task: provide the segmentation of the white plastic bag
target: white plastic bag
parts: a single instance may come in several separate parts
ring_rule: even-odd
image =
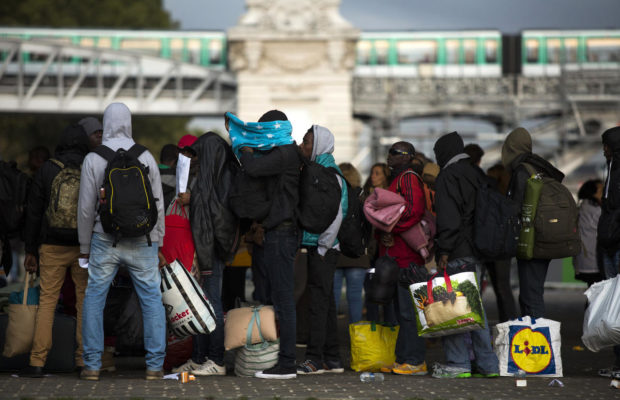
[[[180,338],[200,334],[206,334],[215,330],[216,324],[214,310],[202,289],[195,279],[179,261],[175,261],[169,265],[164,266],[161,270],[162,279],[161,283],[162,297],[170,329],[174,335]]]
[[[499,361],[500,376],[513,376],[520,370],[526,371],[527,376],[554,377],[562,377],[562,371],[560,322],[542,318],[535,319],[525,315],[525,317],[497,324],[494,329],[494,349]]]
[[[604,348],[612,346],[620,343],[620,275],[613,278],[593,284],[584,294],[587,296],[589,304],[584,316],[582,341],[589,350],[596,352]]]

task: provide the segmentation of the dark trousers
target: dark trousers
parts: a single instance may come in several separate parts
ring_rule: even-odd
[[[197,363],[203,364],[208,358],[220,366],[224,365],[224,354],[225,350],[224,343],[224,322],[221,291],[224,267],[224,262],[214,257],[211,274],[202,275],[202,287],[214,310],[216,318],[216,329],[209,334],[202,334],[194,336],[193,343],[192,360]]]
[[[295,345],[296,341],[296,315],[294,293],[294,263],[299,241],[299,235],[295,225],[265,231],[263,246],[255,246],[253,250],[253,262],[254,270],[261,278],[261,282],[263,286],[259,292],[265,301],[267,296],[274,306],[280,327],[280,340],[279,365],[284,368],[294,368],[296,361]]]
[[[421,364],[425,361],[426,349],[426,344],[425,339],[418,336],[417,328],[416,311],[409,289],[397,284],[394,301],[396,315],[400,326],[395,349],[396,363],[403,364],[417,365]]]
[[[306,358],[311,360],[321,366],[324,360],[340,360],[338,338],[335,301],[333,294],[333,282],[335,269],[339,255],[338,251],[331,249],[321,258],[315,247],[308,249],[308,270],[307,287],[310,293],[309,326],[309,335],[306,354]]]
[[[533,318],[539,318],[544,317],[545,313],[544,298],[544,285],[550,260],[546,259],[533,259],[529,260],[518,260],[518,269],[520,293],[519,294],[519,302],[522,316],[530,316]]]
[[[496,298],[500,322],[505,322],[509,320],[517,318],[519,316],[517,310],[511,287],[510,281],[511,259],[501,260],[485,262],[484,266],[488,273]]]

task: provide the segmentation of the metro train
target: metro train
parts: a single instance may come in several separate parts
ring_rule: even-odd
[[[617,69],[620,65],[620,30],[523,30],[520,35],[504,35],[498,30],[472,30],[468,31],[402,31],[362,32],[357,44],[355,74],[360,75],[387,76],[476,77],[499,77],[503,75],[520,74],[527,76],[559,76],[563,70]],[[0,27],[0,38],[39,39],[64,44],[143,53],[213,68],[227,68],[227,44],[225,31],[188,31],[24,28]],[[23,54],[24,59],[28,64],[46,61],[35,54]],[[80,63],[75,57],[67,62]],[[7,54],[0,53],[0,62]]]

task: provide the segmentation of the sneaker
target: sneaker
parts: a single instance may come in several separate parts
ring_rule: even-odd
[[[395,363],[389,366],[382,366],[380,369],[381,372],[386,373],[392,373],[393,369],[397,367],[398,367],[399,364],[397,363]]]
[[[105,372],[112,372],[116,371],[114,355],[115,349],[114,347],[105,347],[101,359],[101,364],[100,371]]]
[[[463,368],[456,367],[435,363],[433,367],[433,371],[432,378],[471,378],[471,371],[467,369]]]
[[[191,372],[199,368],[203,365],[195,362],[190,358],[183,364],[171,370],[172,373],[189,372]]]
[[[327,360],[323,362],[323,368],[325,373],[343,373],[344,371],[344,367],[341,361],[339,360]]]
[[[599,369],[598,371],[598,375],[602,377],[606,377],[609,378],[613,376],[615,374],[620,373],[620,367],[612,366],[614,367]]]
[[[162,380],[164,375],[162,370],[146,370],[145,377],[146,380]]]
[[[80,379],[85,380],[95,381],[99,381],[99,370],[89,370],[84,368],[80,373]]]
[[[208,376],[217,375],[222,376],[226,375],[226,368],[224,365],[220,366],[212,360],[208,360],[203,364],[198,364],[198,368],[197,368],[192,371],[194,375],[199,376]]]
[[[256,372],[255,375],[256,378],[269,379],[278,379],[282,380],[287,379],[293,379],[297,377],[296,371],[295,367],[286,368],[280,367],[277,363],[277,365],[273,367],[263,371]]]
[[[29,366],[21,370],[18,374],[19,377],[37,378],[41,378],[44,377],[43,368],[41,367],[33,366],[29,365]]]
[[[414,365],[405,363],[401,364],[395,364],[392,368],[392,373],[399,375],[407,375],[422,376],[428,374],[427,366],[425,362],[418,365]]]
[[[471,374],[472,377],[479,378],[495,378],[499,377],[499,373],[487,373],[479,372],[475,372]]]
[[[323,374],[325,371],[322,366],[318,364],[311,360],[307,360],[297,366],[297,374],[305,375],[318,374]]]

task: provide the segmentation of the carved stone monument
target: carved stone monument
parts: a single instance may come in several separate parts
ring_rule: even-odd
[[[293,134],[298,143],[312,124],[323,125],[332,131],[336,138],[335,155],[337,162],[350,161],[355,152],[354,129],[352,113],[352,72],[355,65],[355,46],[360,32],[341,17],[338,9],[341,0],[246,0],[247,11],[240,19],[238,25],[228,31],[230,68],[237,73],[237,111],[241,119],[255,121],[265,112],[271,109],[279,109],[286,113],[293,126]]]

